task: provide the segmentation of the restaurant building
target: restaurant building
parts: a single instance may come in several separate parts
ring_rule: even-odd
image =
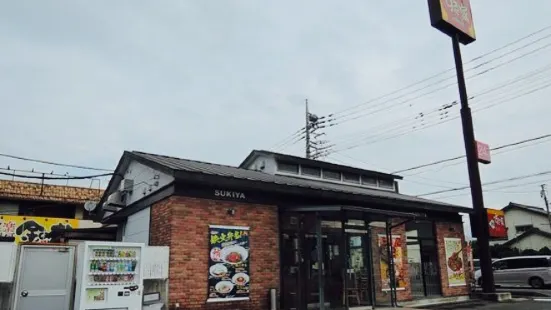
[[[379,306],[395,306],[426,299],[469,296],[469,275],[465,271],[467,262],[461,212],[469,213],[470,209],[401,194],[398,189],[400,176],[264,151],[253,151],[238,167],[221,165],[139,152],[124,152],[97,210],[97,218],[106,224],[119,224],[118,240],[170,247],[169,281],[166,301],[171,308],[194,309],[370,309]],[[272,308],[270,295],[275,290],[277,306]]]

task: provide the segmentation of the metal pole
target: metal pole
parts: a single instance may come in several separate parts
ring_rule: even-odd
[[[487,214],[484,207],[482,186],[477,158],[477,152],[471,111],[468,104],[468,99],[464,75],[463,66],[458,36],[452,36],[452,42],[456,69],[459,92],[461,104],[461,114],[463,133],[468,169],[471,191],[472,202],[475,214],[475,222],[470,225],[475,225],[478,229],[477,243],[479,247],[483,293],[494,293],[495,291],[493,272],[491,262],[489,240],[489,229],[487,221]]]
[[[306,158],[309,159],[311,158],[311,154],[310,147],[311,147],[310,142],[310,123],[309,116],[308,99],[305,99],[305,109],[306,107],[305,114],[305,122],[306,120],[305,127],[305,133],[306,153]]]
[[[317,252],[318,274],[319,300],[320,304],[320,310],[325,310],[324,289],[324,277],[323,270],[324,272],[323,255],[323,241],[321,223],[321,218],[318,212],[316,215],[316,226],[317,248]]]
[[[370,288],[370,292],[371,299],[372,309],[375,309],[376,305],[376,286],[374,276],[374,268],[373,264],[372,245],[373,245],[372,236],[373,236],[370,225],[369,226],[369,221],[365,221],[367,229],[367,240],[368,238],[367,249],[368,260],[367,262],[369,267]]]
[[[348,236],[346,232],[347,215],[346,211],[341,211],[341,253],[340,252],[342,266],[344,267],[343,280],[343,289],[344,305],[347,310],[349,308],[348,287],[347,281],[349,276],[348,271],[350,267],[350,253]]]

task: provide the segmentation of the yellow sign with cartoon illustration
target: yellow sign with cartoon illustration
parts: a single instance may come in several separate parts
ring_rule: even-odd
[[[50,242],[52,238],[51,234],[52,230],[61,229],[67,230],[74,229],[79,227],[79,220],[73,219],[54,218],[25,216],[16,216],[0,215],[0,237],[14,237],[16,243],[28,242],[39,243],[46,243]]]

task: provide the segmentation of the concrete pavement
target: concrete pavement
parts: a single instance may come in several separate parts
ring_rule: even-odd
[[[475,300],[468,302],[460,304],[442,305],[431,307],[426,307],[423,309],[454,310],[461,310],[465,309],[480,310],[516,310],[520,309],[533,310],[547,310],[551,309],[551,298],[538,297],[534,299],[514,299],[513,301],[500,303],[492,302],[488,302]]]
[[[551,297],[551,289],[535,289],[528,287],[496,287],[496,292],[509,292],[511,293],[513,297]],[[477,292],[482,291],[479,289],[477,289]]]

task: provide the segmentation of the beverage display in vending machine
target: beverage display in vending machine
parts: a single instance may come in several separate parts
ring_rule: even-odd
[[[140,243],[102,242],[88,242],[79,243],[77,258],[77,281],[74,310],[116,309],[139,310],[142,306],[143,280],[143,270],[141,261],[144,245]]]

